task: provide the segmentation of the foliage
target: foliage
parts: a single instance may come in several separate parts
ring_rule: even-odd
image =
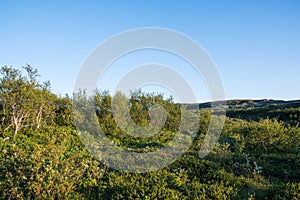
[[[1,68],[0,89],[1,110],[0,112],[2,128],[5,129],[14,128],[14,133],[13,137],[16,137],[18,131],[24,128],[34,128],[38,129],[44,124],[51,125],[53,120],[53,112],[54,108],[52,103],[52,99],[55,98],[55,95],[51,94],[49,90],[49,81],[42,84],[39,83],[36,78],[38,77],[37,70],[32,68],[29,64],[24,67],[27,73],[27,76],[23,76],[21,71],[10,67],[5,66]]]
[[[271,105],[266,112],[262,109],[250,117],[257,116],[255,120],[244,119],[247,114],[243,117],[229,115],[222,133],[212,152],[202,160],[198,156],[199,150],[209,125],[211,117],[211,110],[207,107],[201,108],[199,118],[199,131],[189,149],[176,161],[167,167],[153,172],[133,174],[117,171],[98,161],[88,152],[81,142],[73,123],[73,119],[71,97],[58,97],[50,92],[49,83],[41,84],[37,81],[37,71],[29,66],[25,66],[27,76],[23,76],[21,71],[8,67],[1,67],[0,88],[0,115],[1,119],[0,138],[0,199],[156,199],[299,199],[300,189],[300,129],[295,121],[291,122],[291,118],[272,117],[269,113]],[[155,105],[161,106],[166,112],[166,122],[157,135],[147,138],[143,138],[130,136],[118,126],[114,119],[112,98],[107,91],[103,92],[98,91],[94,97],[97,117],[100,126],[108,138],[124,149],[138,152],[153,151],[167,144],[174,136],[180,123],[181,105],[173,103],[171,98],[165,100],[162,95],[146,94],[139,91],[134,92],[127,105],[129,114],[134,123],[142,127],[148,126],[151,122],[151,109],[156,109]],[[294,117],[297,107],[281,107],[276,113],[283,112],[285,117],[290,112]],[[241,101],[240,107],[230,107],[249,114],[249,109],[242,106],[246,103]],[[194,116],[198,113],[189,109],[188,116]],[[14,135],[14,139],[6,139]]]
[[[87,195],[92,196],[98,194],[93,189],[101,179],[106,169],[102,164],[93,159],[89,153],[83,148],[76,134],[72,129],[64,127],[53,127],[35,132],[30,132],[14,140],[2,141],[0,148],[1,153],[0,166],[0,195],[4,198],[12,199],[37,198],[41,199],[50,198],[82,198]]]

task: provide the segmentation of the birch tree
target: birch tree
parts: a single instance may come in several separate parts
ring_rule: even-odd
[[[1,123],[2,127],[5,131],[9,129],[13,129],[14,131],[12,138],[15,138],[18,132],[22,129],[28,127],[39,129],[46,120],[51,121],[53,113],[53,105],[50,100],[55,97],[49,91],[49,84],[40,84],[37,80],[38,75],[37,70],[28,65],[27,64],[24,68],[28,75],[23,76],[21,71],[7,66],[1,67],[0,74],[1,72],[0,83],[0,97],[1,109],[0,113],[1,119]],[[4,139],[9,139],[9,137]]]

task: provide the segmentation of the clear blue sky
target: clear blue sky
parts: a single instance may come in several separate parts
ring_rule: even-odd
[[[104,1],[29,1],[20,1],[0,0],[0,66],[9,65],[19,68],[27,63],[37,68],[42,76],[42,80],[51,80],[52,92],[63,94],[72,93],[75,81],[81,65],[90,52],[101,42],[113,35],[129,29],[145,27],[162,27],[176,30],[190,36],[205,48],[217,66],[223,80],[227,99],[247,98],[256,99],[262,98],[283,99],[300,99],[300,1],[278,0],[265,1],[261,0],[236,1],[210,0],[179,1],[171,0],[162,1],[156,0]],[[199,98],[199,102],[207,99]]]

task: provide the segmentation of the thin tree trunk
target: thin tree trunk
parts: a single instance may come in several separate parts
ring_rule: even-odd
[[[15,129],[14,133],[13,138],[15,138],[18,132],[22,126],[22,122],[24,117],[26,117],[26,115],[24,115],[24,109],[20,109],[20,111],[19,112],[15,112],[15,104],[13,107],[13,121],[15,128]]]
[[[40,106],[39,111],[37,115],[36,120],[37,125],[36,129],[39,129],[40,127],[42,117],[42,113],[43,109],[42,106]]]

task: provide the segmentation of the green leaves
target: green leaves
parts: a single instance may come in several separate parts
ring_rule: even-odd
[[[36,133],[29,138],[24,137],[0,143],[0,196],[4,198],[41,198],[45,199],[52,198],[82,198],[86,195],[91,195],[92,191],[91,188],[97,185],[105,172],[105,167],[97,161],[93,159],[89,153],[82,147],[79,139],[74,133],[72,129],[63,127],[54,127],[51,129],[47,129],[48,133],[44,132]],[[48,136],[43,138],[44,140],[39,139],[40,136]]]
[[[32,68],[29,64],[24,67],[28,75],[23,76],[21,71],[13,68],[5,66],[1,68],[0,89],[1,108],[0,112],[2,128],[6,130],[10,129],[10,128],[14,130],[14,134],[13,137],[15,137],[20,130],[26,128],[34,128],[38,129],[42,126],[46,124],[50,125],[53,121],[54,113],[54,109],[53,102],[55,95],[51,94],[50,91],[37,81],[38,74],[36,69]],[[49,84],[44,84],[48,87]]]
[[[258,110],[253,108],[238,108],[237,112],[232,112],[230,116],[241,114],[240,118],[247,118],[249,114],[254,113],[256,121],[247,121],[235,118],[228,118],[222,134],[212,152],[203,159],[198,158],[198,153],[212,117],[210,109],[201,109],[199,119],[199,132],[191,146],[177,161],[162,169],[153,172],[143,173],[127,173],[114,170],[93,158],[83,145],[74,127],[73,120],[71,98],[67,97],[63,98],[50,93],[50,86],[49,82],[42,84],[37,81],[39,76],[36,70],[27,64],[24,68],[27,74],[24,76],[20,70],[5,66],[0,69],[0,138],[6,138],[18,134],[14,140],[0,140],[0,199],[158,199],[286,199],[299,199],[300,189],[299,181],[300,173],[300,129],[297,125],[299,108],[293,107],[275,111],[282,114],[279,119],[287,119],[283,122],[275,119],[263,118],[271,112],[269,107]],[[159,133],[148,138],[143,138],[130,136],[116,124],[112,111],[113,107],[111,103],[112,97],[106,92],[97,92],[92,100],[86,106],[88,112],[95,108],[96,115],[86,115],[100,124],[102,129],[110,140],[125,150],[139,153],[144,152],[152,152],[166,145],[173,139],[181,120],[181,114],[180,105],[173,103],[171,98],[164,100],[162,95],[145,94],[140,91],[134,92],[129,100],[129,106],[125,113],[120,112],[119,120],[125,120],[122,115],[129,114],[133,122],[143,128],[151,123],[151,109],[157,109],[156,104],[166,109],[166,121]],[[183,144],[190,142],[189,130],[193,128],[192,123],[186,123],[186,131],[177,135],[177,139]],[[192,110],[188,110],[187,121],[198,114]],[[75,118],[81,121],[90,120],[74,114]],[[116,106],[123,107],[127,106],[121,103]],[[158,159],[165,160],[167,156],[163,156]],[[85,102],[84,95],[81,100]],[[73,106],[81,106],[80,103]]]

